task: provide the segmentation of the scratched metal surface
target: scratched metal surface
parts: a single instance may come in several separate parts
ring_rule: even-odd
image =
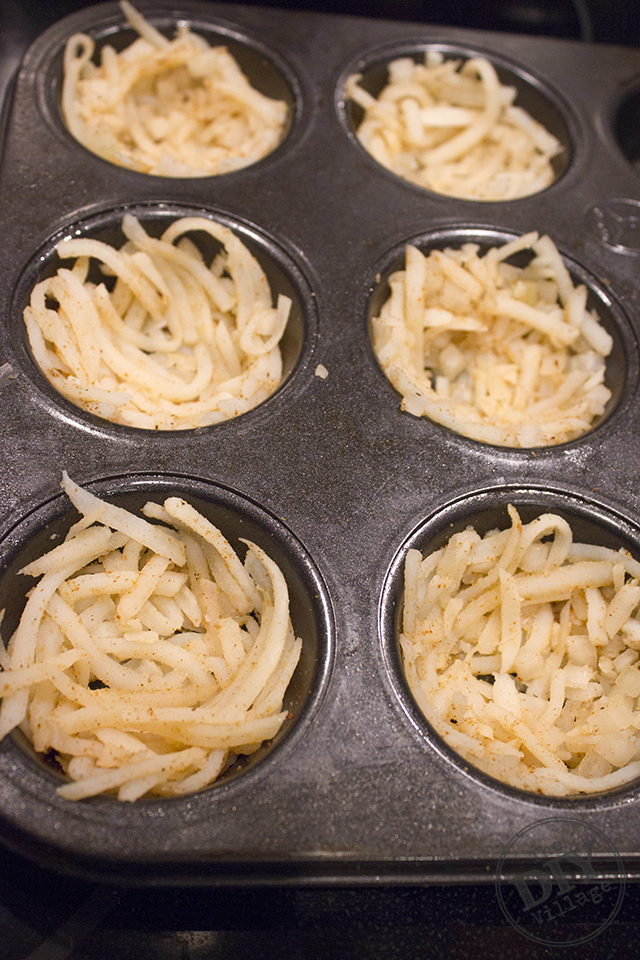
[[[17,610],[16,571],[28,543],[34,549],[71,517],[58,491],[62,469],[99,492],[134,503],[151,491],[178,489],[199,500],[233,537],[249,528],[273,546],[293,582],[292,616],[307,635],[307,652],[289,700],[294,719],[277,744],[245,772],[190,798],[120,804],[107,797],[69,805],[56,796],[57,779],[12,738],[0,747],[0,839],[18,851],[86,874],[144,880],[251,882],[464,881],[491,879],[506,845],[523,824],[557,816],[578,816],[608,837],[633,877],[640,874],[640,808],[637,785],[599,798],[555,800],[526,796],[473,773],[433,737],[413,706],[399,674],[394,634],[402,559],[408,546],[435,541],[451,523],[493,522],[508,501],[563,510],[584,536],[625,543],[640,554],[640,500],[637,481],[639,296],[638,174],[631,162],[637,146],[626,132],[640,76],[639,50],[430,26],[186,1],[138,5],[162,27],[170,12],[249,48],[248,65],[289,96],[294,119],[287,139],[273,155],[251,168],[218,178],[184,181],[154,178],[115,168],[77,146],[60,123],[56,100],[63,42],[79,28],[103,36],[123,23],[116,4],[102,4],[73,15],[46,31],[28,51],[6,103],[0,164],[0,200],[3,212],[0,348],[2,467],[0,471],[1,599]],[[258,409],[230,423],[168,435],[110,426],[76,410],[47,386],[31,361],[20,319],[25,298],[57,238],[77,229],[114,231],[124,208],[154,220],[187,210],[202,210],[237,227],[254,246],[274,282],[292,291],[296,307],[287,349],[290,374],[281,390]],[[510,236],[533,229],[549,233],[594,297],[617,341],[609,376],[615,402],[602,424],[581,440],[546,450],[514,451],[467,441],[431,423],[401,413],[397,396],[377,366],[368,338],[368,315],[378,273],[388,273],[407,240]],[[554,186],[537,196],[507,203],[483,204],[435,196],[391,177],[356,145],[340,93],[345,76],[428,45],[487,55],[507,72],[566,141],[568,165]],[[603,847],[600,870],[604,877],[617,866]],[[314,375],[319,362],[330,372],[325,380]]]

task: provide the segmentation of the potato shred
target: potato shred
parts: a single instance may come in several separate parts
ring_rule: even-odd
[[[232,230],[205,217],[185,217],[172,222],[159,239],[150,236],[134,216],[126,213],[121,224],[126,241],[118,251],[105,242],[85,237],[63,239],[55,249],[61,259],[74,261],[34,286],[24,317],[34,358],[54,387],[77,406],[110,421],[141,428],[166,430],[194,428],[230,419],[254,407],[273,393],[283,378],[280,342],[288,321],[291,299],[279,294],[275,308],[267,278],[257,261]],[[223,246],[208,267],[194,242],[185,234],[202,231]],[[94,282],[89,268],[94,260],[99,266],[105,281]]]
[[[559,515],[544,513],[525,525],[513,505],[508,507],[512,527],[481,536],[471,527],[452,536],[443,548],[423,555],[416,549],[409,550],[405,565],[404,613],[400,643],[407,680],[421,711],[444,740],[467,761],[501,781],[521,789],[553,795],[599,792],[626,784],[640,776],[640,564],[626,551],[574,542],[570,525]]]
[[[116,791],[119,800],[132,801],[148,793],[164,796],[183,795],[210,785],[238,756],[254,753],[263,742],[274,737],[284,721],[283,698],[300,655],[301,641],[294,634],[289,614],[288,588],[280,568],[260,547],[248,541],[244,563],[218,529],[183,499],[171,496],[162,504],[146,503],[141,517],[100,499],[73,482],[65,472],[62,486],[82,516],[62,543],[20,571],[39,580],[30,592],[19,623],[2,655],[0,678],[0,739],[19,726],[40,754],[53,754],[71,781],[57,790],[62,797],[73,800]]]
[[[88,35],[80,33],[71,36],[65,48],[62,108],[67,127],[74,137],[90,151],[119,166],[154,175],[172,177],[199,177],[226,173],[251,165],[273,151],[284,137],[288,113],[287,103],[264,96],[250,84],[232,54],[223,46],[211,47],[204,38],[191,32],[187,24],[179,23],[174,40],[170,40],[157,30],[126,0],[120,5],[129,23],[140,36],[118,54],[109,43],[102,48],[99,65],[92,60],[95,44]]]
[[[485,58],[446,59],[438,51],[427,51],[421,64],[406,56],[388,64],[388,82],[376,99],[359,85],[361,74],[350,75],[344,93],[365,111],[356,133],[363,147],[383,166],[410,182],[438,193],[459,198],[489,201],[509,200],[538,192],[553,182],[555,176],[551,160],[563,150],[559,141],[521,107],[514,105],[516,88],[500,83],[493,65]]]
[[[372,323],[373,346],[383,370],[403,398],[401,408],[416,416],[425,416],[465,436],[495,445],[530,447],[559,444],[584,434],[603,413],[612,393],[604,384],[606,361],[614,343],[594,310],[587,309],[587,289],[583,284],[575,285],[551,238],[532,232],[481,255],[479,245],[470,242],[457,249],[432,250],[427,256],[412,244],[406,247],[405,267],[389,277],[390,294]],[[522,268],[506,261],[520,251],[530,251],[532,259]]]

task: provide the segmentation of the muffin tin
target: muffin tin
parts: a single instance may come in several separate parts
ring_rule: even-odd
[[[525,825],[562,819],[580,819],[608,840],[597,859],[599,876],[616,875],[619,851],[628,876],[640,877],[640,783],[599,796],[554,799],[522,794],[472,770],[435,737],[413,704],[400,670],[395,635],[406,549],[433,543],[467,522],[496,522],[510,501],[528,511],[552,508],[571,518],[579,537],[628,546],[640,558],[638,346],[640,331],[640,187],[635,139],[626,131],[637,114],[640,50],[457,29],[214,3],[139,1],[138,8],[161,30],[179,18],[235,47],[250,78],[268,94],[288,97],[292,120],[285,140],[269,157],[235,174],[186,180],[152,177],[115,167],[79,146],[64,128],[59,110],[62,51],[69,34],[81,30],[116,43],[124,22],[117,3],[99,4],[66,18],[44,33],[28,51],[12,86],[3,117],[0,192],[4,216],[0,286],[0,387],[3,403],[0,535],[0,601],[7,609],[5,633],[18,618],[26,587],[18,568],[73,521],[59,486],[62,470],[100,494],[132,505],[173,490],[197,503],[233,539],[250,532],[284,567],[292,594],[291,618],[306,647],[289,692],[289,721],[275,742],[212,788],[189,797],[122,804],[108,796],[70,804],[55,795],[59,778],[15,735],[0,745],[0,841],[40,862],[92,876],[139,883],[458,882],[512,876],[520,861],[502,855]],[[35,278],[51,267],[53,245],[62,236],[115,231],[126,209],[150,221],[191,213],[209,214],[237,230],[256,252],[276,289],[293,294],[295,308],[285,344],[286,381],[270,399],[235,421],[166,434],[113,425],[76,409],[51,388],[32,361],[20,316]],[[400,411],[400,399],[376,363],[367,326],[388,274],[407,241],[428,245],[473,237],[506,238],[533,229],[548,233],[589,289],[616,341],[608,376],[615,397],[605,418],[584,438],[556,447],[522,451],[480,444]],[[354,112],[343,100],[344,79],[354,71],[380,78],[384,63],[398,55],[417,54],[426,47],[488,57],[520,87],[524,105],[562,137],[566,152],[555,183],[540,194],[514,201],[487,203],[447,199],[396,179],[362,150],[353,133]]]

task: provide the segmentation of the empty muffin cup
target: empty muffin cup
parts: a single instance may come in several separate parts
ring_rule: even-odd
[[[626,91],[620,99],[615,109],[613,119],[613,133],[618,146],[625,157],[636,171],[640,171],[640,134],[638,130],[638,124],[640,117],[640,87],[634,86]]]

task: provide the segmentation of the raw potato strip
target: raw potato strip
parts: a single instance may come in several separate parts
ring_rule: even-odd
[[[216,527],[204,518],[189,504],[180,498],[175,497],[167,499],[164,505],[168,514],[201,536],[203,540],[210,543],[220,556],[225,566],[241,592],[242,596],[240,602],[239,612],[245,613],[261,604],[257,588],[228,541],[222,535]]]
[[[163,505],[148,503],[144,510],[150,521],[106,502],[75,484],[65,472],[61,484],[82,516],[59,546],[24,567],[21,573],[42,578],[30,592],[20,622],[9,641],[0,672],[0,732],[3,737],[20,724],[40,753],[52,752],[73,782],[58,790],[61,796],[74,801],[106,791],[117,792],[118,799],[130,802],[147,793],[178,795],[206,787],[241,754],[250,754],[278,732],[287,716],[282,702],[300,656],[302,640],[295,637],[289,614],[288,586],[280,570],[261,548],[245,540],[248,552],[243,564],[221,532],[184,500],[170,496]]]
[[[129,782],[158,772],[162,773],[162,781],[168,779],[173,775],[180,774],[185,769],[191,769],[206,759],[206,751],[196,748],[158,755],[123,765],[117,770],[98,772],[74,783],[66,785],[58,789],[58,793],[63,797],[70,800],[79,800],[120,787]]]
[[[507,200],[536,193],[552,183],[555,178],[551,160],[563,151],[559,141],[522,109],[513,105],[516,89],[501,84],[491,63],[483,58],[445,61],[440,53],[426,52],[423,64],[403,57],[388,64],[389,80],[376,99],[359,87],[360,75],[351,75],[346,82],[346,95],[363,109],[364,115],[357,129],[358,140],[377,161],[397,175],[418,185],[444,195],[487,201]]]
[[[60,585],[74,572],[78,565],[84,566],[108,550],[114,541],[110,530],[103,528],[80,532],[76,543],[75,559],[71,561],[67,544],[61,545],[50,552],[54,557],[53,565],[46,569],[36,561],[26,566],[21,572],[29,575],[30,571],[41,567],[42,578],[32,591],[21,620],[8,645],[10,657],[4,670],[28,668],[34,665],[38,651],[37,636],[48,604]],[[28,690],[23,687],[3,697],[0,707],[0,739],[25,719],[28,707]]]
[[[130,537],[179,566],[185,564],[186,556],[184,546],[174,534],[144,520],[119,507],[101,500],[93,494],[74,483],[65,471],[63,471],[62,487],[78,511],[86,517],[91,516],[93,522],[99,522]]]
[[[623,551],[572,542],[571,528],[563,518],[547,513],[523,525],[516,510],[510,505],[511,528],[504,532],[491,531],[482,538],[471,528],[452,536],[444,548],[423,557],[417,549],[409,551],[406,559],[403,623],[399,639],[407,680],[421,710],[440,735],[471,764],[514,787],[550,795],[593,793],[620,787],[640,776],[640,586],[637,563]]]
[[[153,175],[172,177],[200,177],[226,173],[251,165],[275,149],[284,136],[288,113],[287,103],[267,97],[252,87],[232,55],[224,46],[210,47],[204,38],[191,32],[186,24],[178,24],[175,39],[169,40],[158,31],[126,0],[120,4],[129,24],[140,35],[131,45],[118,53],[109,45],[104,46],[99,63],[92,61],[95,46],[91,38],[81,33],[70,36],[65,50],[62,107],[66,124],[75,138],[92,152],[117,165]]]
[[[34,357],[53,386],[77,406],[110,421],[148,429],[188,429],[226,420],[249,410],[272,394],[282,380],[281,340],[290,315],[291,299],[280,294],[274,307],[267,278],[256,259],[228,227],[201,217],[186,217],[173,222],[159,239],[150,237],[135,217],[126,213],[121,226],[127,241],[119,251],[104,242],[88,238],[64,239],[56,249],[62,259],[76,259],[72,270],[62,266],[55,276],[37,283],[23,315]],[[185,233],[205,232],[223,247],[209,267]],[[105,283],[94,284],[87,278],[90,260],[96,260],[105,274]]]
[[[403,398],[401,408],[416,416],[425,416],[461,434],[486,443],[517,447],[547,446],[566,442],[588,431],[595,419],[603,414],[611,393],[604,383],[607,357],[613,346],[612,338],[586,306],[586,287],[575,286],[552,240],[533,232],[480,255],[478,245],[467,243],[459,249],[433,250],[427,256],[411,244],[406,247],[406,266],[389,277],[390,295],[372,322],[373,345],[383,370]],[[504,261],[526,249],[534,255],[526,267],[518,268]]]

